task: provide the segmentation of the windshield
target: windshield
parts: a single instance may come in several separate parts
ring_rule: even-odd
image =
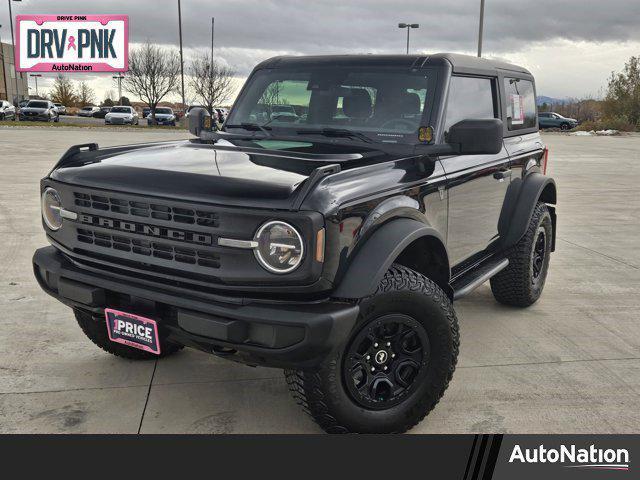
[[[37,108],[44,109],[48,108],[48,104],[47,102],[39,101],[30,101],[27,106],[31,108]]]
[[[333,67],[327,66],[290,69],[269,69],[259,70],[253,74],[227,121],[225,130],[233,132],[241,128],[249,130],[259,128],[271,131],[275,137],[280,130],[285,135],[303,135],[330,130],[338,130],[362,134],[374,141],[417,143],[417,132],[422,123],[423,111],[430,102],[427,73],[396,67]]]
[[[158,114],[171,114],[173,113],[171,109],[169,108],[156,108],[155,113]]]
[[[119,107],[115,106],[117,107],[113,107],[110,109],[110,113],[131,113],[131,111],[129,107]]]

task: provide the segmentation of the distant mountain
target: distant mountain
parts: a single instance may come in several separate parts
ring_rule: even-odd
[[[562,104],[567,103],[571,100],[568,98],[557,98],[545,96],[537,96],[536,99],[537,105],[539,106],[545,103],[549,105],[554,104]]]

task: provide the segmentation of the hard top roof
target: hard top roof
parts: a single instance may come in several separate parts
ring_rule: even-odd
[[[514,72],[531,75],[527,69],[516,65],[501,61],[467,55],[451,53],[439,53],[430,55],[382,55],[364,54],[342,55],[292,56],[281,56],[268,59],[259,64],[256,68],[282,68],[332,65],[337,67],[342,66],[393,66],[409,68],[413,67],[442,66],[447,62],[453,67],[453,72],[484,75],[495,75],[500,70]]]

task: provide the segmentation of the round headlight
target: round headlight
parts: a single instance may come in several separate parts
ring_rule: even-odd
[[[258,230],[254,238],[258,242],[258,246],[254,250],[254,254],[261,265],[270,272],[281,274],[290,272],[296,269],[300,264],[302,260],[304,252],[303,240],[301,236],[295,228],[285,222],[277,221],[271,221],[262,225]]]
[[[58,193],[55,189],[48,187],[43,193],[41,202],[42,214],[44,221],[48,228],[54,231],[58,230],[62,225],[63,219],[61,215],[61,202]]]

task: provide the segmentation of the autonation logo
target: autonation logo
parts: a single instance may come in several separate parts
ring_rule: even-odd
[[[574,445],[567,446],[561,445],[558,449],[552,448],[547,448],[543,445],[540,445],[536,448],[527,448],[523,449],[519,444],[515,444],[508,463],[526,463],[530,464],[543,463],[561,463],[563,467],[574,468],[604,470],[621,470],[628,471],[630,462],[629,453],[627,449],[606,449],[598,448],[594,445],[590,445],[589,448],[578,448]]]

